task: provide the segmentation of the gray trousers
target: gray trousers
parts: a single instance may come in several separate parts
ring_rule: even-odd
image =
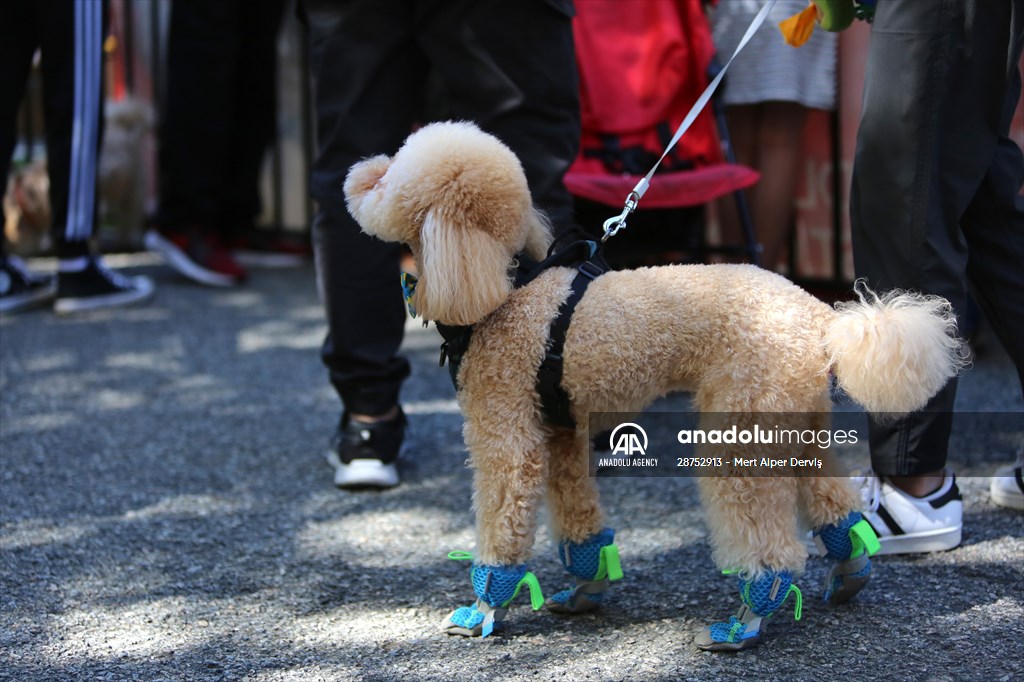
[[[905,289],[946,297],[962,315],[969,287],[1020,372],[1024,367],[1024,197],[1019,192],[1024,182],[1024,163],[1020,143],[1008,137],[1009,124],[1021,97],[1021,79],[1017,65],[1024,40],[1024,0],[879,0],[871,37],[851,190],[852,236],[856,274],[877,291]],[[887,426],[871,420],[869,435],[873,470],[880,475],[918,475],[945,466],[956,390],[955,378],[920,412]]]

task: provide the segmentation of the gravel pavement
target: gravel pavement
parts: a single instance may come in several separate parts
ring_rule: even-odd
[[[962,547],[932,556],[879,558],[873,583],[851,604],[829,609],[818,598],[826,564],[815,558],[799,582],[805,593],[802,621],[782,613],[772,621],[764,645],[735,655],[701,653],[691,643],[700,626],[731,614],[736,604],[734,583],[714,570],[693,480],[681,478],[601,478],[599,484],[611,524],[617,528],[625,576],[602,613],[570,618],[530,611],[523,595],[510,613],[504,633],[482,640],[448,638],[439,627],[452,608],[471,601],[466,565],[445,559],[449,550],[474,548],[469,480],[458,412],[446,370],[437,368],[439,336],[411,325],[405,346],[415,370],[402,395],[412,425],[401,487],[382,493],[344,493],[334,488],[323,456],[340,411],[317,354],[325,328],[311,268],[256,272],[248,286],[228,292],[190,286],[140,254],[120,261],[157,279],[157,298],[148,306],[61,319],[40,310],[0,321],[0,680],[769,680],[1024,680],[1024,515],[992,506],[987,475],[1013,451],[957,461],[966,505]],[[1021,413],[1020,392],[1012,365],[989,336],[961,385],[959,409]],[[548,593],[566,585],[547,532],[541,532],[532,568]]]

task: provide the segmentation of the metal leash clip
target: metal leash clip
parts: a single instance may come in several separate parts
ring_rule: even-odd
[[[604,233],[601,240],[602,244],[621,230],[626,227],[626,221],[628,217],[637,207],[640,196],[635,190],[628,195],[622,212],[617,216],[610,218],[603,223]]]

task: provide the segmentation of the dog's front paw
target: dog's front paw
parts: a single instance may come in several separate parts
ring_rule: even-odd
[[[715,623],[705,628],[695,639],[696,647],[706,651],[736,651],[754,646],[760,642],[763,631],[762,622],[762,617],[758,616],[744,604],[737,614],[731,617],[728,621]]]
[[[478,599],[471,607],[458,607],[444,623],[445,630],[448,634],[472,637],[486,637],[499,626],[509,607],[525,584],[530,594],[531,605],[534,610],[540,609],[545,602],[538,582],[534,574],[526,570],[526,565],[498,566],[474,564],[470,571],[471,580]],[[452,552],[449,557],[456,560],[469,560],[471,556],[463,552]]]
[[[767,570],[755,579],[747,580],[741,578],[738,583],[742,605],[738,612],[727,621],[714,623],[703,630],[694,641],[700,649],[708,651],[735,651],[753,646],[759,643],[764,630],[764,622],[779,610],[791,594],[795,596],[795,619],[800,621],[802,608],[802,596],[800,591],[792,582],[793,575],[788,571],[775,571]]]
[[[457,608],[448,618],[444,624],[446,634],[470,637],[485,637],[495,630],[500,628],[501,622],[507,612],[508,608],[493,608],[485,602],[479,599],[471,606]]]

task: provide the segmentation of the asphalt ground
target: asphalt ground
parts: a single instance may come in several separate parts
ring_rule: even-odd
[[[727,617],[737,606],[735,583],[714,570],[692,478],[601,478],[599,483],[611,525],[616,527],[625,575],[602,612],[570,618],[530,610],[523,594],[509,614],[504,632],[480,641],[449,638],[440,625],[452,608],[472,601],[466,566],[446,559],[447,551],[473,549],[470,479],[454,395],[446,370],[437,367],[439,336],[412,324],[404,347],[415,368],[402,396],[411,424],[401,487],[382,493],[346,493],[334,488],[324,454],[340,410],[317,356],[325,328],[311,267],[256,273],[246,287],[224,292],[189,285],[141,255],[119,261],[158,280],[157,296],[149,306],[60,318],[45,310],[0,319],[0,680],[722,680],[735,679],[1024,680],[1024,515],[993,506],[987,492],[992,469],[1013,459],[1012,447],[964,459],[953,456],[965,502],[964,543],[954,551],[922,556],[877,558],[875,578],[855,601],[833,609],[819,600],[826,564],[813,558],[799,583],[805,594],[802,620],[783,613],[773,618],[762,646],[736,654],[703,654],[691,642],[702,625]],[[973,367],[962,378],[958,410],[1020,414],[1022,397],[1012,365],[990,336],[982,338]],[[542,530],[531,567],[548,593],[568,584],[547,534]],[[985,434],[959,433],[962,443],[984,442]],[[684,398],[660,403],[660,409],[685,409]]]

